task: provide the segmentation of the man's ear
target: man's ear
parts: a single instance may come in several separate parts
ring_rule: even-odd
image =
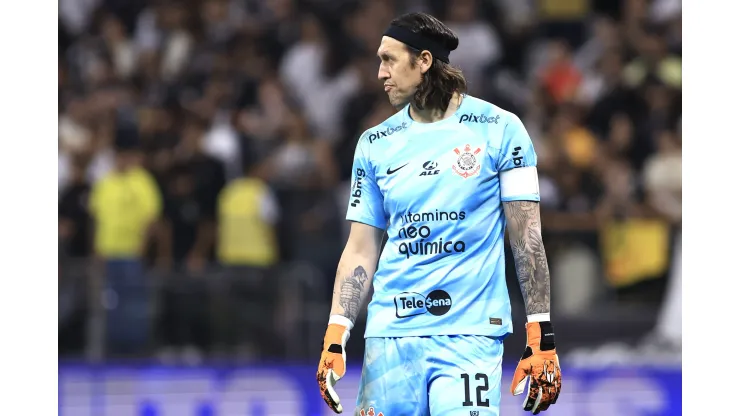
[[[425,50],[420,53],[417,59],[417,65],[419,65],[422,74],[426,73],[431,67],[433,62],[433,56],[429,51]]]

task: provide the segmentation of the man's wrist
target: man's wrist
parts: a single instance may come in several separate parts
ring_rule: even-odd
[[[555,344],[554,327],[550,321],[535,321],[526,323],[527,333],[527,345],[534,349],[538,349],[541,351],[555,350]]]

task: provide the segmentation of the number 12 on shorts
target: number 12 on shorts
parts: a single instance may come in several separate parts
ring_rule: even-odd
[[[475,389],[476,402],[474,403],[471,398],[471,380],[469,374],[460,374],[464,382],[464,395],[465,399],[461,406],[470,407],[470,406],[485,407],[489,407],[489,399],[482,399],[489,388],[489,383],[488,376],[482,373],[478,373],[474,376],[476,388]]]

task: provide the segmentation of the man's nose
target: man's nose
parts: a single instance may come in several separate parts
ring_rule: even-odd
[[[382,81],[384,81],[390,78],[390,74],[382,65],[379,67],[378,74],[378,79]]]

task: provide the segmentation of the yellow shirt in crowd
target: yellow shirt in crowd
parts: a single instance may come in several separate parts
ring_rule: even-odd
[[[624,221],[612,221],[606,224],[601,231],[601,246],[603,251],[606,276],[608,282],[615,287],[625,287],[652,278],[658,277],[667,270],[670,254],[670,227],[665,221],[658,219],[628,219]]]
[[[105,176],[93,185],[90,198],[90,212],[95,221],[95,250],[97,254],[109,259],[128,258],[137,258],[142,254],[148,230],[153,221],[161,214],[162,204],[160,193],[153,177],[144,168],[133,168],[124,172],[118,171],[113,171]]]
[[[219,261],[224,265],[241,266],[266,267],[273,265],[278,259],[278,253],[277,242],[273,227],[268,220],[273,211],[278,209],[266,201],[272,201],[272,197],[267,186],[260,180],[249,178],[242,178],[233,181],[224,188],[219,197],[218,206],[218,237],[217,252]]]

